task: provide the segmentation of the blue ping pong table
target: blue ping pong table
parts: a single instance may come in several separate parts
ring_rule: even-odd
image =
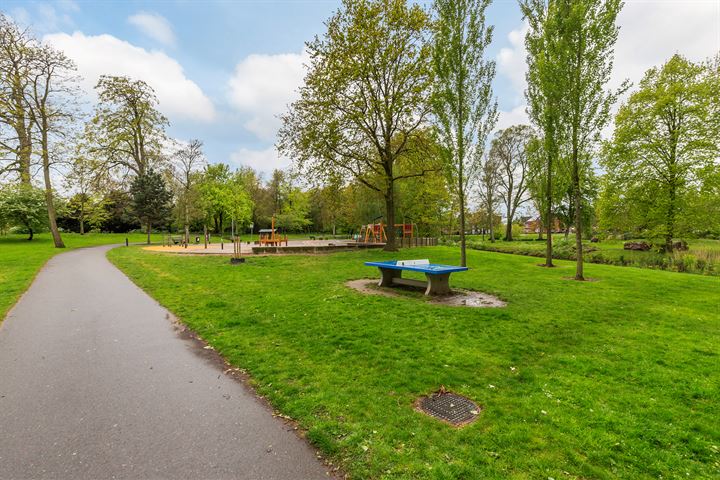
[[[365,266],[373,266],[378,268],[381,274],[381,278],[378,285],[384,287],[391,287],[397,285],[406,285],[426,288],[425,295],[442,295],[451,293],[449,285],[449,277],[453,272],[468,271],[467,267],[452,266],[439,264],[425,263],[421,263],[424,261],[394,261],[374,262],[365,262]],[[402,271],[411,271],[424,273],[427,280],[426,282],[410,279],[406,279],[402,278]]]

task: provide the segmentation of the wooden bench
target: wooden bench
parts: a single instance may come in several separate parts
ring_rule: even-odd
[[[467,267],[452,266],[437,264],[432,264],[426,259],[420,260],[410,260],[375,262],[365,262],[365,266],[373,266],[378,268],[381,274],[381,278],[378,285],[384,287],[391,287],[397,285],[403,285],[420,287],[425,288],[425,295],[442,295],[451,293],[449,285],[449,277],[453,272],[468,271]],[[410,279],[406,279],[402,278],[402,270],[424,273],[426,277],[426,282]]]

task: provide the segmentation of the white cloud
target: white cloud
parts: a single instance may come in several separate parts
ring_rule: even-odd
[[[302,64],[308,60],[307,52],[296,54],[285,54],[271,55],[253,54],[242,60],[236,67],[233,75],[228,83],[229,91],[228,98],[231,104],[244,114],[248,115],[249,119],[244,124],[245,128],[263,140],[273,140],[281,122],[277,117],[284,112],[287,105],[297,98],[297,89],[301,86],[305,70]]]
[[[175,35],[169,21],[164,17],[156,13],[144,12],[142,11],[128,17],[128,22],[138,28],[145,35],[167,46],[174,46],[176,41]]]
[[[208,122],[214,120],[215,112],[213,104],[196,83],[186,77],[182,67],[176,60],[159,51],[149,51],[107,34],[95,36],[87,36],[80,32],[76,32],[71,35],[64,33],[46,35],[43,40],[62,51],[77,63],[79,73],[83,76],[82,86],[93,102],[96,98],[94,87],[101,74],[124,75],[147,82],[155,91],[160,104],[159,108],[172,121],[176,119],[187,119]]]
[[[510,43],[510,47],[505,47],[500,50],[497,56],[497,65],[499,74],[505,76],[515,90],[517,97],[513,99],[513,103],[517,105],[523,101],[526,82],[527,65],[526,58],[526,52],[524,42],[525,36],[529,28],[528,24],[524,23],[522,27],[511,31],[508,35],[508,39]]]
[[[525,124],[529,124],[530,121],[526,112],[526,105],[522,104],[508,111],[499,110],[499,117],[496,125],[495,130],[501,130],[514,125]]]
[[[269,175],[274,169],[285,169],[290,165],[291,161],[287,157],[281,156],[274,146],[263,150],[253,150],[245,148],[240,149],[230,155],[230,162],[236,166],[247,166],[251,167],[257,171]]]
[[[720,51],[720,2],[715,0],[645,1],[628,1],[618,17],[620,32],[616,47],[615,62],[611,85],[617,88],[626,77],[636,85],[649,68],[666,62],[673,54],[678,53],[694,61],[701,61]]]
[[[615,59],[613,73],[609,84],[610,88],[617,88],[627,78],[636,86],[648,69],[666,62],[676,52],[694,61],[701,61],[720,51],[720,2],[715,0],[635,0],[627,2],[617,19],[620,31],[615,50]],[[512,103],[517,106],[508,112],[501,112],[499,124],[507,126],[516,121],[527,121],[524,109],[524,92],[526,85],[525,75],[527,70],[524,37],[528,27],[525,23],[508,34],[510,47],[502,48],[497,56],[499,77],[505,77],[513,87],[516,95]],[[611,130],[605,128],[605,135]]]

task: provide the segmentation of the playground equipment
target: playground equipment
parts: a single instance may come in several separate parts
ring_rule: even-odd
[[[357,239],[358,242],[367,243],[384,243],[387,239],[385,230],[384,225],[382,222],[375,224],[362,225],[361,228],[360,233]]]
[[[360,243],[383,243],[387,241],[386,226],[383,222],[381,217],[377,217],[374,221],[380,219],[380,223],[374,223],[361,226],[360,233],[356,239]],[[401,239],[413,239],[417,228],[415,223],[396,223],[394,225],[396,233],[396,238]]]
[[[278,234],[275,225],[275,218],[273,215],[270,229],[263,229],[259,230],[259,238],[255,243],[264,246],[280,246],[284,243],[286,247],[288,244],[288,240],[287,235],[282,236]]]

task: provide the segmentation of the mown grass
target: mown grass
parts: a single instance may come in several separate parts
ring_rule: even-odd
[[[394,256],[376,250],[319,256],[250,257],[245,265],[231,266],[227,259],[168,255],[133,248],[111,250],[108,257],[142,287],[194,329],[233,364],[250,372],[257,388],[281,412],[294,418],[308,431],[308,438],[354,478],[433,479],[508,478],[512,479],[717,478],[720,473],[720,368],[720,278],[588,264],[586,273],[599,281],[580,283],[563,279],[573,273],[572,263],[560,261],[557,269],[541,269],[534,258],[477,251],[468,252],[470,271],[453,275],[452,285],[492,293],[509,302],[503,309],[473,309],[431,305],[419,299],[363,295],[343,285],[350,279],[376,276],[374,269],[363,266],[362,261],[390,259]],[[415,398],[443,386],[478,401],[484,409],[477,422],[458,430],[414,411]],[[430,258],[433,262],[457,263],[457,249],[437,247],[402,251],[397,258]]]
[[[143,242],[147,237],[143,234],[89,234],[83,235],[68,233],[61,235],[67,248],[63,249],[55,249],[49,233],[36,234],[32,241],[27,241],[27,235],[0,235],[0,324],[3,320],[7,312],[23,292],[27,289],[37,273],[47,260],[56,254],[76,248],[106,244],[123,243],[127,237],[130,242]],[[156,240],[160,241],[160,235],[152,236]]]
[[[623,250],[624,240],[604,240],[597,243],[583,242],[584,258],[586,262],[622,266],[629,266],[710,275],[720,275],[720,241],[707,239],[695,239],[688,242],[689,250],[665,254],[654,251],[639,251]],[[536,241],[536,235],[531,238],[525,237],[519,240],[509,242],[501,241],[492,242],[479,236],[468,236],[468,247],[473,249],[540,257],[545,255],[545,241]],[[553,235],[554,245],[553,258],[570,260],[576,258],[575,239],[571,236],[566,240],[563,235]],[[455,238],[449,240],[450,244],[456,242]]]

